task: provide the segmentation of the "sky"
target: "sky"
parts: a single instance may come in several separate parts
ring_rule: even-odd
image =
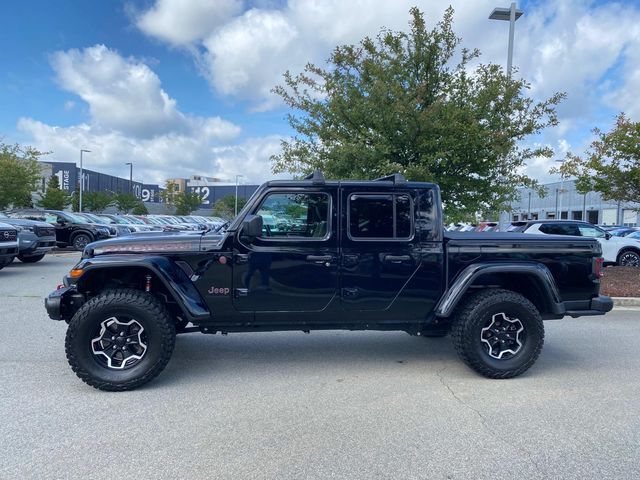
[[[294,133],[286,122],[287,109],[271,91],[286,70],[299,73],[308,61],[323,65],[335,45],[358,42],[365,36],[373,36],[383,27],[406,31],[412,5],[424,11],[429,26],[438,21],[449,3],[455,8],[454,28],[466,47],[481,49],[481,63],[507,64],[508,22],[487,19],[494,6],[509,6],[486,0],[409,0],[153,0],[127,1],[107,0],[52,2],[48,0],[0,1],[0,15],[6,19],[0,32],[0,138],[6,143],[18,142],[48,152],[46,160],[77,162],[80,148],[91,150],[85,157],[85,167],[124,177],[128,176],[127,162],[134,162],[134,179],[146,183],[163,183],[165,179],[201,175],[232,179],[240,173],[246,183],[258,183],[273,177],[268,157],[279,152],[281,141]],[[525,14],[516,22],[514,56],[517,74],[531,83],[530,96],[542,100],[561,90],[569,96],[558,108],[560,125],[526,141],[549,146],[560,159],[569,151],[579,154],[591,143],[593,128],[610,129],[617,113],[623,111],[633,120],[640,121],[640,0],[621,1],[533,0],[517,3]],[[548,173],[552,159],[532,159],[524,171],[543,182],[556,179]]]

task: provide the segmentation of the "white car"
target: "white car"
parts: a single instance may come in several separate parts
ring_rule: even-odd
[[[539,220],[528,222],[516,230],[520,232],[530,234],[540,234],[567,235],[596,238],[601,245],[603,254],[604,262],[618,265],[640,267],[640,239],[631,237],[620,237],[614,236],[600,228],[587,222],[568,220]]]

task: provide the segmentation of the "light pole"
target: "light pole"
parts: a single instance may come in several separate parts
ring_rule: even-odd
[[[514,32],[516,20],[522,16],[524,12],[516,8],[516,3],[512,2],[509,8],[499,7],[494,8],[489,17],[489,19],[496,20],[510,21],[509,32],[508,55],[507,62],[507,74],[510,79],[511,77],[513,54]]]
[[[130,167],[130,188],[130,194],[133,194],[133,190],[132,175],[133,164],[132,162],[128,162],[124,165],[129,165]]]
[[[234,213],[234,217],[237,216],[238,210],[238,186],[239,178],[243,177],[243,175],[236,175],[235,178],[235,202]]]
[[[559,203],[559,207],[558,204],[558,198],[557,198],[556,199],[556,219],[561,219],[562,203],[562,196],[564,192],[563,188],[564,186],[564,172],[560,171],[561,179],[560,193]],[[561,168],[565,161],[565,159],[557,159],[553,161],[562,164],[560,168]],[[558,196],[558,192],[556,196],[557,197],[559,197]],[[568,219],[568,214],[567,217]]]
[[[79,201],[78,206],[79,212],[82,212],[82,201],[84,184],[83,161],[83,153],[90,153],[91,151],[85,149],[81,149],[80,152],[80,176]]]

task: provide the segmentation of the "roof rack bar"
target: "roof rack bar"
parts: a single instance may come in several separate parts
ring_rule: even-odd
[[[309,176],[304,177],[304,180],[311,180],[313,184],[324,184],[325,182],[325,178],[321,170],[320,169],[316,169],[313,173],[308,175]]]
[[[401,174],[400,173],[396,173],[394,174],[378,178],[377,178],[373,181],[390,181],[394,183],[395,184],[400,183],[407,182],[406,178]]]

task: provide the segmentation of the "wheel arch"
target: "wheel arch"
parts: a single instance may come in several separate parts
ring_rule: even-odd
[[[147,276],[151,277],[152,292],[158,296],[166,295],[169,302],[168,309],[190,321],[197,322],[210,317],[210,313],[204,300],[186,273],[171,260],[164,257],[147,257],[143,259],[90,259],[84,268],[84,272],[76,283],[76,287],[80,293],[96,292],[111,288],[129,287],[144,290]]]
[[[471,290],[486,288],[501,288],[516,292],[522,295],[534,304],[541,314],[560,315],[564,313],[557,286],[549,269],[545,265],[530,263],[519,263],[515,264],[474,264],[467,267],[458,274],[452,284],[446,291],[436,307],[435,314],[439,317],[450,317],[465,295]]]
[[[640,255],[640,248],[630,245],[626,245],[622,247],[621,247],[617,254],[616,259],[616,264],[619,264],[621,256],[626,252],[632,252],[637,254]]]

